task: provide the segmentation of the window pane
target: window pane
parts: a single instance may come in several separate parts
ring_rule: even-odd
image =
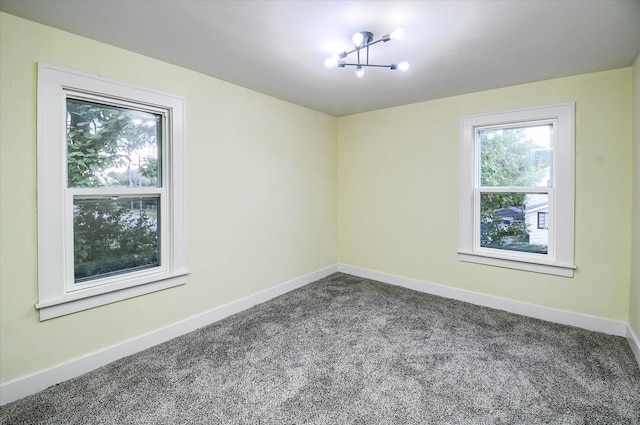
[[[158,166],[161,142],[162,115],[131,109],[106,105],[68,98],[67,103],[67,159],[68,187],[159,187]]]
[[[80,283],[95,279],[152,267],[159,266],[159,210],[160,200],[158,196],[147,196],[143,197],[110,199],[106,198],[74,198],[74,262],[75,282]]]
[[[548,231],[546,227],[541,229],[538,225],[540,215],[545,216],[545,221],[548,217],[548,194],[500,193],[481,193],[480,198],[481,207],[480,242],[481,247],[534,253],[547,254],[548,250]]]
[[[480,171],[481,187],[553,187],[552,167],[553,155],[552,137],[553,127],[552,123],[543,125],[527,126],[511,128],[497,128],[478,130],[477,135],[480,145],[481,158]]]

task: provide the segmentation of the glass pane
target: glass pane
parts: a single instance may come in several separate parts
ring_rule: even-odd
[[[479,139],[481,156],[480,175],[481,187],[553,187],[552,167],[553,157],[553,124],[547,124],[543,125],[527,126],[512,128],[497,128],[480,130],[476,133]]]
[[[110,199],[106,198],[74,198],[74,262],[75,282],[80,283],[95,279],[152,267],[159,266],[159,213],[160,199],[156,196],[147,196],[143,197]]]
[[[548,250],[548,194],[500,193],[481,193],[480,198],[481,209],[480,238],[481,247],[534,253],[547,254]],[[540,217],[544,217],[544,225],[540,226]]]
[[[160,179],[158,169],[161,141],[162,115],[137,110],[105,105],[69,98],[67,102],[67,157],[68,187],[158,187]]]

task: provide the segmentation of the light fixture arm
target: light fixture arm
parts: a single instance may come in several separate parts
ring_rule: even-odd
[[[337,66],[340,67],[354,66],[369,67],[388,68],[393,69],[398,69],[393,67],[397,67],[397,64],[391,64],[387,65],[383,64],[379,64],[357,63],[351,63],[339,62]]]
[[[369,47],[380,42],[385,42],[390,40],[391,39],[385,40],[382,37],[381,39],[375,40],[361,46],[360,47],[356,46],[353,50],[347,51],[345,51],[339,54],[339,58],[343,58],[353,53],[365,48],[368,50]]]

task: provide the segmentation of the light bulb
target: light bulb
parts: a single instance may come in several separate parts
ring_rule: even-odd
[[[356,76],[360,78],[364,75],[364,68],[361,66],[357,66],[356,71]]]
[[[332,56],[334,57],[328,58],[324,61],[324,65],[327,69],[331,69],[337,67],[338,63],[338,60],[336,56]]]
[[[408,62],[404,61],[402,62],[401,62],[397,65],[397,69],[402,72],[407,72],[410,66]]]
[[[402,38],[403,38],[405,32],[403,28],[401,27],[399,27],[389,34],[389,38],[393,40],[399,40]]]
[[[364,39],[364,34],[363,36],[362,32],[358,32],[354,34],[352,38],[353,44],[357,47],[361,47],[363,43]]]

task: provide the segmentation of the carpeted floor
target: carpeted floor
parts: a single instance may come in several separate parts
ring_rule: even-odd
[[[555,324],[425,294],[343,274],[336,274],[202,329],[118,361],[104,367],[0,408],[0,424],[471,424],[640,424],[640,370],[625,339]]]

